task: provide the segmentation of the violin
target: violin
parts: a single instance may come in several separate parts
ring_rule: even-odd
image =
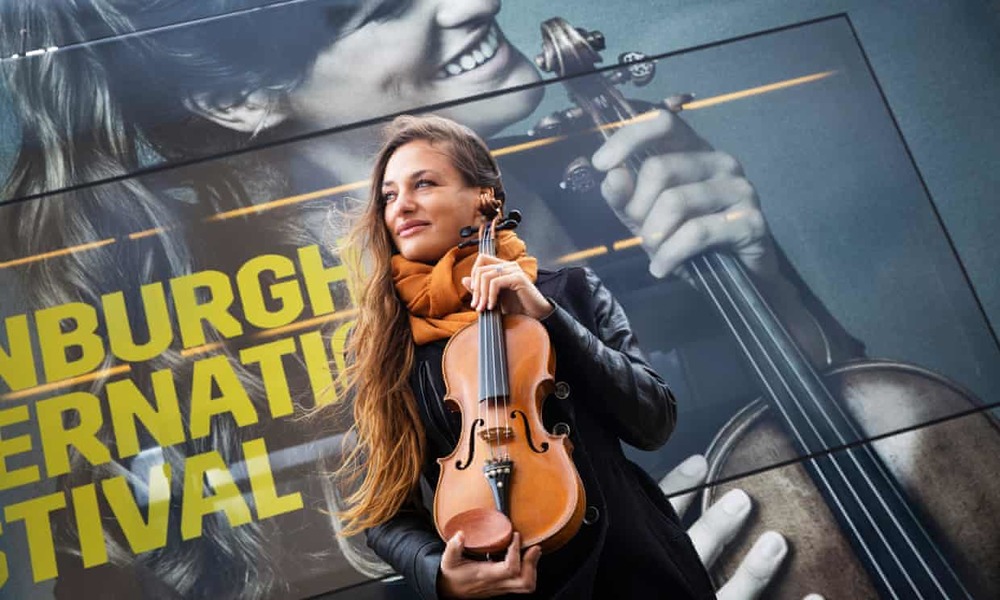
[[[689,260],[683,268],[724,320],[765,393],[737,414],[713,441],[708,453],[710,481],[733,479],[766,461],[793,463],[740,480],[712,486],[703,494],[703,508],[737,484],[764,501],[749,527],[729,549],[713,576],[727,579],[757,536],[770,528],[784,532],[792,550],[785,574],[766,591],[767,598],[802,598],[807,592],[829,590],[849,598],[951,598],[1000,597],[1000,483],[986,474],[1000,472],[1000,429],[990,413],[975,410],[982,404],[965,389],[922,368],[893,361],[857,360],[820,374],[786,330],[740,261],[728,252],[711,251]],[[574,107],[551,115],[536,126],[536,134],[564,134],[573,128],[598,130],[606,139],[610,128],[641,114],[616,86],[629,81],[644,86],[655,74],[654,63],[639,53],[623,53],[615,70],[594,73],[605,43],[602,33],[574,28],[556,17],[542,24],[543,51],[535,61],[541,69],[560,76]],[[596,172],[583,157],[567,166],[561,188],[582,192],[596,186]],[[961,413],[974,413],[961,419],[869,443],[855,444],[885,431],[887,414],[894,423],[918,424]],[[627,164],[636,176],[644,158],[665,152],[665,148],[647,148],[646,154],[630,157]],[[676,95],[658,109],[679,110]],[[974,473],[953,466],[976,463]]]
[[[573,447],[566,433],[551,433],[544,428],[541,417],[543,402],[555,389],[555,354],[544,326],[537,320],[523,315],[503,315],[498,307],[480,312],[477,321],[457,332],[447,343],[442,361],[446,392],[444,399],[447,408],[462,413],[461,437],[451,455],[438,459],[440,471],[434,498],[433,518],[439,535],[447,540],[459,531],[464,532],[466,552],[489,559],[502,555],[517,530],[525,547],[539,544],[543,552],[555,550],[570,540],[580,528],[585,510],[585,490],[572,458]],[[483,208],[489,221],[479,229],[478,252],[496,257],[495,231],[516,227],[521,215],[514,210],[507,219],[495,208]],[[463,238],[478,232],[473,227],[462,230]]]

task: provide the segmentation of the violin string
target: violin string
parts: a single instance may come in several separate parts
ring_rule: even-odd
[[[777,394],[770,382],[748,347],[743,335],[731,320],[722,303],[711,287],[705,275],[697,263],[701,256],[688,262],[690,269],[702,285],[703,290],[714,304],[746,356],[771,397],[776,398]],[[835,493],[832,486],[823,472],[817,469],[821,482],[839,508],[852,532],[877,572],[880,578],[895,599],[900,598],[893,589],[892,582],[881,569],[866,541]],[[795,427],[784,408],[780,403],[775,402],[776,407],[785,415],[785,421],[792,433],[804,447],[809,448],[800,432]]]
[[[496,334],[496,313],[491,309],[486,311],[490,344],[490,354],[489,369],[491,382],[489,399],[487,401],[487,414],[491,416],[490,445],[494,462],[498,459],[496,444],[496,435],[499,419],[496,413],[496,404],[497,396],[500,390],[499,385],[498,360],[499,356],[499,340]],[[494,229],[492,225],[489,230],[489,238],[487,242],[487,254],[495,257],[494,244]]]
[[[498,353],[499,381],[498,389],[501,393],[500,404],[502,408],[504,429],[500,432],[500,439],[503,451],[502,460],[509,460],[508,438],[506,433],[511,430],[508,416],[509,408],[508,403],[510,391],[509,374],[507,368],[507,358],[506,343],[503,325],[503,318],[499,303],[499,293],[494,312],[494,327],[496,334]],[[497,256],[497,240],[495,232],[492,246],[493,256]],[[499,221],[499,213],[494,219],[492,231],[496,232],[496,225]]]
[[[485,414],[485,419],[481,418],[484,422],[486,434],[484,440],[489,452],[489,457],[492,462],[496,459],[490,433],[493,427],[491,416],[490,398],[494,388],[492,384],[493,347],[492,332],[490,326],[490,314],[486,311],[479,313],[480,357],[480,388],[479,410],[481,415]],[[488,222],[483,227],[483,234],[480,238],[479,249],[480,254],[488,254],[490,229]]]
[[[507,363],[508,357],[505,334],[503,326],[503,316],[498,305],[497,314],[497,322],[498,338],[501,344],[502,352],[500,363],[502,383],[504,394],[502,400],[504,425],[503,436],[504,460],[509,460],[510,458],[508,445],[510,441],[508,434],[511,430],[509,418],[510,407],[509,402],[511,391],[509,373]]]
[[[839,413],[856,440],[861,439],[861,435],[854,426],[850,418],[833,396],[797,346],[793,344],[779,344],[773,331],[765,331],[788,365],[806,365],[805,376],[793,367],[793,373],[810,393],[806,394],[842,443],[847,444],[847,440],[827,411],[827,407],[831,407]],[[891,476],[885,472],[882,464],[875,456],[872,448],[866,444],[859,447],[848,448],[846,452],[883,508],[901,534],[928,575],[942,594],[946,594],[940,582],[917,549],[909,534],[903,527],[892,510],[888,507],[883,496],[883,490],[872,481],[868,473],[858,461],[857,452],[865,454],[884,479],[889,482],[889,489],[897,498],[905,509],[910,512],[914,522],[956,581],[960,580],[922,525],[892,482]],[[751,287],[748,291],[738,287],[737,290],[758,319],[762,319],[756,308],[757,303],[751,303],[747,293],[753,293],[758,297],[759,303],[777,326],[778,330],[786,339],[790,339],[788,332],[769,306],[760,295],[758,290]],[[743,266],[737,261],[721,261],[731,278],[736,278],[731,269],[735,269],[745,278],[750,278]],[[826,399],[825,404],[809,387],[805,379],[807,376]],[[789,347],[796,355],[797,363],[787,352]],[[798,398],[792,394],[793,402],[798,402]],[[800,406],[799,411],[806,414]]]

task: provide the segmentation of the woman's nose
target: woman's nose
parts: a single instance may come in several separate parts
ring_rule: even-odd
[[[500,10],[501,0],[434,0],[436,4],[436,20],[439,27],[450,28],[478,24],[479,22],[491,20]]]
[[[397,196],[393,204],[395,209],[402,214],[407,214],[413,212],[416,207],[414,200],[414,196],[406,191],[400,191]]]

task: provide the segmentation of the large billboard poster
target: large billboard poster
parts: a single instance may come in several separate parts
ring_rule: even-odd
[[[0,5],[0,178],[0,598],[197,598],[418,597],[356,538],[338,537],[339,496],[332,482],[348,425],[342,374],[358,291],[348,287],[345,263],[364,254],[342,243],[352,217],[365,202],[370,163],[386,121],[404,112],[436,113],[469,125],[485,138],[501,164],[509,205],[525,214],[520,233],[545,269],[586,265],[620,300],[647,356],[678,396],[678,428],[662,449],[625,453],[655,480],[676,509],[722,598],[931,598],[1000,596],[1000,557],[997,400],[1000,352],[846,16],[839,15],[679,52],[623,17],[576,23],[577,2],[546,2],[543,7],[475,1],[40,1]]]

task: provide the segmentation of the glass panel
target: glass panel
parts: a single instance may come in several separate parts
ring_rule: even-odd
[[[339,455],[342,421],[327,411],[313,419],[301,418],[312,406],[342,401],[343,344],[356,312],[335,245],[345,234],[348,212],[367,198],[365,182],[381,122],[322,132],[330,124],[302,126],[305,137],[233,154],[272,112],[259,113],[239,145],[205,132],[184,112],[173,121],[150,109],[153,128],[126,131],[131,149],[109,163],[83,142],[71,145],[94,159],[51,189],[100,179],[103,183],[1,207],[4,246],[0,254],[0,414],[7,450],[2,544],[12,579],[5,585],[19,597],[72,596],[75,590],[133,590],[161,578],[179,589],[221,594],[257,587],[299,598],[365,581],[341,555],[327,514],[334,509],[324,487]],[[657,76],[643,88],[623,88],[640,114],[680,91],[698,94],[680,114],[696,131],[649,136],[667,116],[641,117],[625,129],[609,122],[607,133],[653,139],[631,163],[659,200],[646,219],[662,239],[643,246],[596,189],[574,191],[589,180],[587,169],[566,173],[576,158],[590,159],[603,142],[588,123],[568,118],[559,131],[534,125],[549,111],[570,109],[560,82],[452,105],[439,111],[483,131],[500,160],[511,206],[525,211],[521,234],[546,268],[585,264],[595,271],[623,304],[646,353],[678,395],[678,426],[669,444],[656,452],[625,451],[657,479],[695,452],[719,453],[751,412],[775,401],[752,402],[768,390],[806,389],[781,395],[788,415],[774,419],[774,431],[830,430],[779,450],[736,452],[727,472],[711,471],[710,477],[731,477],[996,402],[998,352],[846,20],[838,18],[657,59]],[[706,153],[702,139],[737,158],[754,190],[773,241],[746,243],[739,229],[721,251],[742,261],[697,263],[706,282],[718,277],[715,299],[740,297],[727,269],[745,270],[825,378],[802,389],[805,365],[783,367],[761,378],[762,367],[788,362],[763,321],[742,325],[742,346],[707,296],[682,277],[652,277],[649,261],[686,218],[703,211],[725,227],[757,220],[752,201],[718,214],[747,187],[710,197],[691,190],[685,215],[670,211],[670,164],[722,166],[739,181],[734,165],[718,154],[699,163],[669,144],[684,142]],[[174,504],[146,548],[128,545],[125,511],[154,505],[163,479],[172,480]],[[228,513],[188,500],[188,514],[213,513],[184,519],[184,493],[194,494],[204,476],[184,484],[183,469],[207,471],[214,492],[229,495]],[[24,519],[8,509],[34,499],[58,540],[59,563],[39,532],[30,549]],[[74,511],[108,518],[109,538],[122,546],[123,570],[109,567],[88,519],[74,519]],[[177,159],[211,158],[129,177],[165,156],[153,133],[176,139]],[[157,401],[162,426],[134,428],[128,412],[145,402],[140,396]],[[321,90],[312,90],[316,118],[339,119]],[[566,80],[579,89],[615,73],[611,69]],[[755,314],[738,305],[725,314],[737,325]],[[475,86],[439,96],[453,100],[484,91]],[[27,189],[50,190],[37,172]],[[71,555],[83,545],[86,569]],[[836,428],[825,421],[844,409]],[[251,479],[247,460],[262,478]]]

